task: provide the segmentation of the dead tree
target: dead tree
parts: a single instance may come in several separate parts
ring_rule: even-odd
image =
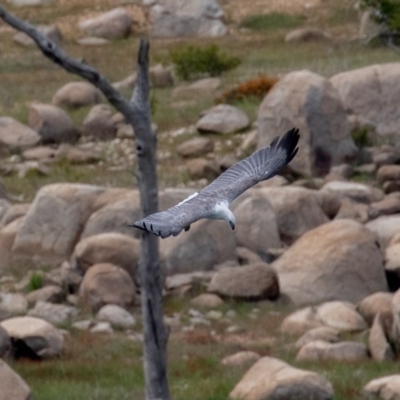
[[[4,7],[0,6],[0,16],[3,20],[14,28],[25,33],[33,39],[43,54],[69,72],[80,76],[88,81],[98,88],[115,108],[124,115],[126,119],[133,127],[135,134],[135,144],[138,168],[138,184],[140,192],[142,211],[144,216],[158,211],[158,200],[156,158],[156,137],[151,128],[151,118],[149,98],[150,85],[148,76],[149,50],[149,43],[145,40],[140,41],[137,63],[137,81],[130,101],[126,100],[102,75],[93,68],[81,62],[70,57],[43,34],[33,26],[11,14]],[[146,400],[170,400],[167,376],[166,359],[166,351],[167,339],[163,321],[162,292],[160,279],[158,239],[155,235],[143,233],[141,248],[140,274],[141,288],[142,312],[144,336],[144,368],[146,383]]]

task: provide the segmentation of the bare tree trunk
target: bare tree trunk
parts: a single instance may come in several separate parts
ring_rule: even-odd
[[[151,117],[149,99],[150,87],[148,73],[148,59],[149,45],[147,41],[141,40],[138,54],[137,81],[131,100],[127,101],[112,86],[106,79],[93,68],[77,60],[71,58],[44,35],[33,26],[19,19],[0,6],[0,18],[17,30],[24,32],[34,40],[44,55],[69,72],[76,74],[89,81],[101,91],[112,105],[123,114],[135,131],[135,144],[138,163],[138,183],[140,192],[143,215],[145,216],[158,211],[158,199],[156,157],[156,137],[151,128]],[[141,249],[140,275],[142,299],[142,309],[144,336],[144,365],[146,384],[146,400],[170,400],[167,374],[166,351],[167,339],[163,319],[162,296],[162,289],[160,281],[158,238],[150,233],[143,233]]]

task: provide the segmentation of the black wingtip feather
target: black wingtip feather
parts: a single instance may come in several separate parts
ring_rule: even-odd
[[[286,163],[288,163],[294,158],[298,151],[298,147],[296,147],[298,143],[300,137],[298,128],[292,128],[291,130],[287,131],[278,144],[278,147],[283,149],[285,150],[287,155],[286,159]]]

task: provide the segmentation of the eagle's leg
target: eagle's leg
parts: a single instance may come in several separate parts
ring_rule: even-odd
[[[190,225],[188,226],[184,229],[185,231],[186,232],[190,230]]]

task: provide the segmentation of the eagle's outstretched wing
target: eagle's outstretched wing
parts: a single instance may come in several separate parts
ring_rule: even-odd
[[[229,203],[249,188],[259,182],[270,178],[277,174],[279,170],[290,162],[296,154],[298,150],[297,146],[299,138],[298,129],[292,129],[285,134],[280,141],[278,136],[272,142],[270,146],[258,150],[245,159],[233,165],[199,193],[191,196],[179,204],[164,211],[153,214],[139,221],[135,222],[132,226],[145,231],[151,232],[158,236],[165,238],[171,235],[177,236],[183,229],[188,230],[192,223],[202,218],[211,217],[215,212],[216,205],[223,203]]]

